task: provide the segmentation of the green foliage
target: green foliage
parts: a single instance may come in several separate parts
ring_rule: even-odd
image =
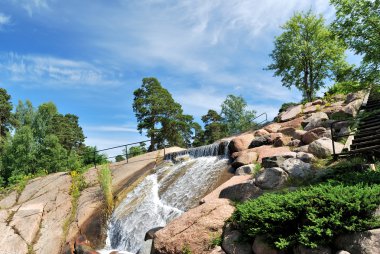
[[[284,31],[280,36],[276,37],[275,41],[274,50],[270,56],[274,62],[268,66],[268,70],[275,70],[274,76],[281,76],[283,85],[289,88],[293,85],[300,90],[308,101],[311,101],[319,89],[324,86],[324,80],[336,78],[340,75],[342,71],[346,71],[349,67],[345,60],[344,52],[345,48],[337,37],[325,26],[323,16],[318,17],[310,11],[305,13],[297,13],[282,27]]]
[[[9,95],[5,89],[1,88],[0,89],[0,143],[2,143],[2,140],[7,134],[11,128],[13,122],[13,117],[11,112],[12,110],[11,96]]]
[[[84,146],[80,151],[80,156],[82,159],[82,164],[85,165],[93,165],[94,163],[94,158],[96,163],[98,166],[107,162],[107,157],[105,154],[101,154],[98,152],[96,147],[86,146]]]
[[[212,234],[211,237],[209,246],[211,250],[217,246],[221,246],[223,241],[222,236],[220,234],[216,233],[214,234]]]
[[[214,110],[208,110],[207,114],[202,116],[202,120],[204,124],[205,129],[200,139],[202,145],[207,144],[211,144],[220,139],[228,135],[227,129],[227,125],[224,121],[223,117]]]
[[[140,146],[133,146],[129,148],[128,155],[130,158],[133,157],[143,154],[147,152],[146,146],[147,145],[143,142],[138,145]],[[125,150],[123,151],[124,153],[125,155]]]
[[[125,157],[121,155],[117,155],[115,158],[115,161],[118,162],[125,160]]]
[[[189,115],[184,115],[181,105],[179,103],[175,102],[168,90],[162,87],[159,81],[155,78],[144,78],[142,82],[142,86],[134,92],[133,112],[134,110],[138,123],[138,129],[141,134],[143,130],[146,130],[147,136],[152,140],[149,149],[150,151],[158,148],[162,148],[166,143],[171,146],[175,145],[185,147],[187,147],[191,145],[193,130],[193,117]]]
[[[223,122],[225,123],[229,135],[243,132],[248,130],[252,128],[256,124],[252,120],[255,116],[256,112],[252,110],[247,110],[247,104],[242,96],[228,95],[224,102],[222,103],[221,108],[221,114],[223,118]]]
[[[182,254],[192,254],[192,252],[189,245],[187,244],[185,244],[182,248]]]
[[[99,171],[98,172],[98,180],[102,189],[102,191],[105,203],[106,214],[107,216],[111,215],[114,206],[112,190],[112,178],[111,171],[108,164],[106,164],[101,166]]]
[[[379,221],[372,217],[372,213],[380,204],[380,185],[372,185],[372,186],[360,184],[354,185],[332,184],[321,184],[292,192],[284,193],[268,193],[258,198],[236,206],[237,210],[233,215],[232,219],[245,234],[251,237],[259,235],[265,236],[268,242],[279,249],[287,249],[299,244],[309,247],[314,248],[321,244],[325,245],[331,243],[337,235],[347,233],[360,231],[368,229],[378,225]]]
[[[38,160],[36,158],[36,170],[45,170],[49,173],[59,172],[66,170],[67,166],[67,153],[65,149],[60,145],[58,138],[54,135],[50,134],[43,139],[42,143],[38,145],[36,153]]]
[[[345,42],[357,54],[363,56],[361,67],[357,70],[360,76],[362,81],[375,82],[380,82],[379,66],[380,66],[380,0],[330,0],[331,4],[336,8],[336,18],[333,24],[334,32],[338,34]]]

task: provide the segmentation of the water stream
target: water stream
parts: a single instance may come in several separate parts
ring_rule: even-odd
[[[163,226],[189,209],[198,205],[201,198],[215,188],[219,180],[228,168],[228,160],[226,156],[214,156],[221,153],[216,152],[220,145],[218,144],[213,147],[209,146],[202,147],[200,152],[195,149],[188,153],[183,152],[175,154],[174,158],[189,153],[190,158],[181,162],[174,164],[168,161],[156,169],[155,173],[148,176],[131,192],[127,196],[114,211],[110,219],[108,227],[108,232],[105,249],[99,252],[103,253],[109,253],[113,250],[117,250],[121,253],[136,253],[140,249],[144,239],[145,233],[152,228]],[[197,155],[205,156],[207,157],[196,157]],[[227,152],[221,151],[222,154]]]

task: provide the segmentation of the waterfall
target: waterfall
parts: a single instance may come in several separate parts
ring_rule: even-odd
[[[210,156],[222,156],[227,157],[229,152],[228,147],[229,142],[227,141],[221,141],[223,142],[219,142],[212,144],[188,149],[181,151],[168,154],[165,157],[166,160],[172,160],[176,157],[179,156],[188,155],[192,157],[192,158],[196,158]]]
[[[145,233],[149,230],[156,227],[164,226],[187,210],[198,205],[201,198],[217,187],[216,185],[221,177],[228,169],[228,158],[221,156],[212,156],[192,158],[201,154],[219,154],[220,144],[207,146],[200,149],[189,149],[186,154],[192,156],[188,160],[175,164],[170,161],[166,161],[160,168],[156,168],[156,172],[148,176],[131,192],[127,196],[114,211],[110,219],[108,227],[108,233],[105,250],[99,252],[102,253],[110,253],[111,250],[128,251],[119,253],[136,253],[140,248],[144,240]],[[183,155],[178,153],[175,156]],[[170,156],[168,159],[174,158]]]

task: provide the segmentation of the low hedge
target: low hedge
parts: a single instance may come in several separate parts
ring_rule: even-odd
[[[307,247],[314,248],[320,245],[330,244],[336,236],[345,233],[361,231],[379,226],[379,219],[373,217],[373,212],[380,204],[380,185],[359,184],[353,185],[345,185],[339,182],[332,182],[317,185],[297,190],[298,191],[283,193],[268,193],[256,199],[248,201],[242,204],[238,204],[235,212],[232,217],[232,220],[243,233],[249,237],[254,237],[258,235],[262,235],[266,238],[268,243],[281,250],[289,249],[300,244]]]

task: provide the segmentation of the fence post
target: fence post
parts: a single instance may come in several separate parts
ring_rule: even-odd
[[[96,164],[96,151],[94,148],[94,161],[93,161],[94,163],[95,169],[97,165]]]
[[[125,152],[126,150],[125,154],[126,152],[126,159],[128,164],[128,145],[125,146]]]

